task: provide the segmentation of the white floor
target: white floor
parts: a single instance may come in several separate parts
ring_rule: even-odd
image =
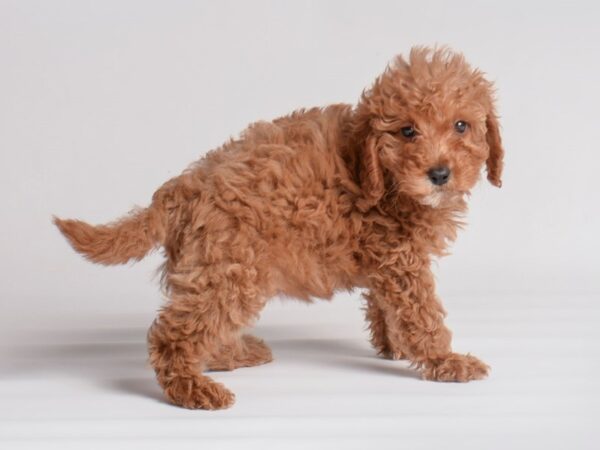
[[[135,316],[118,314],[119,310],[52,315],[52,310],[24,321],[2,316],[0,338],[0,449],[46,448],[72,449],[95,448],[153,448],[204,449],[239,448],[422,449],[599,449],[600,298],[591,296],[575,298],[516,296],[445,298],[449,324],[455,333],[454,349],[474,353],[494,368],[488,380],[466,384],[441,384],[424,381],[404,363],[378,359],[368,344],[357,294],[337,298],[334,302],[309,305],[275,301],[266,310],[254,332],[268,341],[274,351],[275,361],[265,366],[213,374],[235,392],[238,400],[231,410],[213,412],[184,410],[165,403],[146,363],[145,332],[153,317],[150,310]]]

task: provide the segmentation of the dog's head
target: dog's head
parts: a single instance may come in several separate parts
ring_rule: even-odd
[[[443,205],[451,199],[469,192],[479,178],[483,166],[487,166],[487,178],[494,185],[500,187],[504,153],[500,138],[498,121],[494,106],[493,86],[480,71],[472,69],[461,55],[445,49],[437,50],[416,48],[411,51],[408,61],[399,56],[363,95],[354,112],[354,129],[360,144],[359,175],[363,196],[358,205],[363,211],[376,204],[388,190],[409,196],[421,204],[435,207]]]

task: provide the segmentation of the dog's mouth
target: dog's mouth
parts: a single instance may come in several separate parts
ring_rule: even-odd
[[[431,193],[425,196],[420,199],[420,203],[425,206],[429,206],[433,208],[439,207],[444,201],[446,196],[445,192],[439,189],[434,189]]]
[[[432,208],[436,208],[450,205],[463,198],[466,192],[456,191],[446,189],[442,187],[434,187],[430,193],[420,198],[419,201],[422,205],[431,207]]]

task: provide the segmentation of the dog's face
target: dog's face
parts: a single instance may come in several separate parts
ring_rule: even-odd
[[[363,96],[355,112],[356,127],[364,140],[361,158],[360,179],[365,196],[363,207],[371,205],[389,191],[409,196],[421,204],[433,207],[442,206],[458,196],[468,193],[480,177],[483,166],[487,166],[488,178],[493,185],[500,186],[503,154],[494,107],[492,86],[479,71],[471,69],[461,56],[442,50],[415,49],[411,53],[408,63],[399,57]]]

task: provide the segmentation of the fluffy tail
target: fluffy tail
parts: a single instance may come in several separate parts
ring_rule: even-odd
[[[117,264],[123,264],[131,260],[139,261],[164,240],[164,227],[159,213],[152,207],[146,209],[138,210],[112,224],[94,226],[78,220],[64,220],[54,217],[54,223],[68,240],[72,247],[92,262],[108,265]]]

